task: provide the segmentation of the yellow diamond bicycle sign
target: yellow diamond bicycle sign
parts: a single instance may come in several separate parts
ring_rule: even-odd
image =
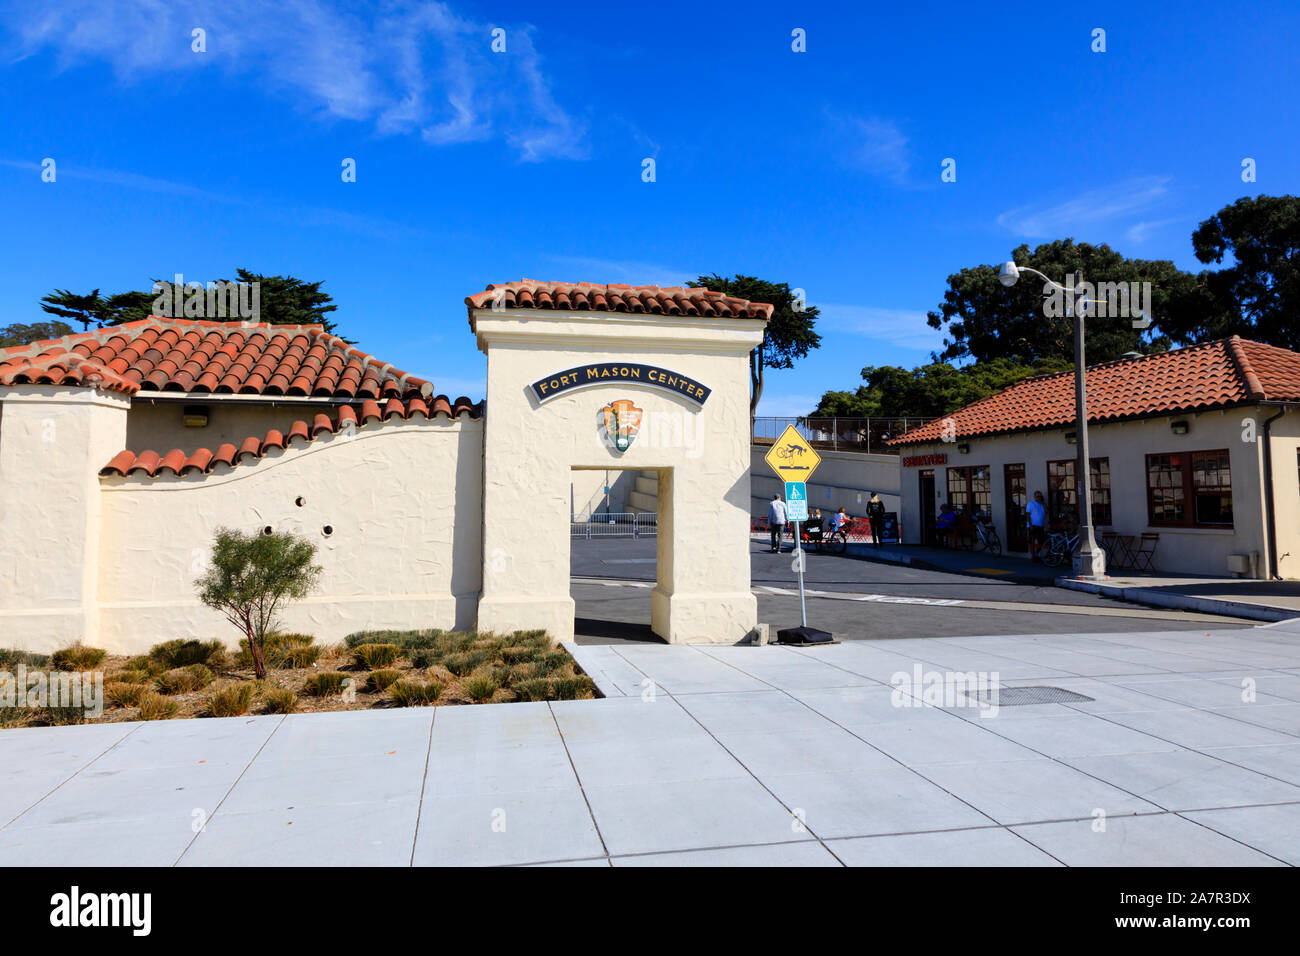
[[[784,482],[807,482],[821,462],[821,458],[809,443],[799,433],[793,425],[787,425],[780,437],[765,457],[765,461]]]

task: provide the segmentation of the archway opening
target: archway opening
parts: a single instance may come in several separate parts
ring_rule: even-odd
[[[660,472],[656,470],[573,468],[570,476],[570,592],[575,604],[574,639],[578,643],[663,642],[651,629],[652,591],[659,580],[660,522]]]

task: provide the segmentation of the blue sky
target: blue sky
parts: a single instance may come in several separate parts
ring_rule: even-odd
[[[1300,6],[1203,3],[900,5],[467,3],[40,2],[0,3],[0,208],[7,219],[0,262],[0,324],[41,320],[38,299],[52,289],[124,291],[179,272],[194,281],[233,274],[236,267],[326,281],[342,332],[382,359],[432,379],[439,391],[482,398],[484,363],[467,328],[463,298],[490,283],[526,278],[675,285],[702,272],[746,272],[799,287],[822,311],[823,347],[794,370],[771,373],[760,414],[806,413],[826,388],[855,388],[863,365],[923,363],[941,339],[923,317],[940,302],[948,273],[1005,258],[1014,246],[1068,236],[1197,269],[1189,238],[1196,223],[1239,196],[1300,190],[1294,91],[1300,87]],[[1241,182],[1242,158],[1257,160],[1258,182]],[[940,182],[942,160],[956,159],[957,182]],[[58,181],[42,183],[40,163],[55,158]],[[206,30],[207,53],[191,52],[193,28]],[[357,160],[357,182],[341,181],[342,159]],[[1106,53],[1091,52],[1093,29],[1106,29]],[[492,29],[505,29],[506,53],[491,52]],[[791,51],[793,29],[806,30],[807,53]],[[657,182],[641,181],[644,158],[656,159]]]

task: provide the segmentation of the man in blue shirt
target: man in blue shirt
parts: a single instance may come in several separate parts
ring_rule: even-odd
[[[787,519],[787,514],[785,504],[778,495],[773,495],[769,508],[769,513],[768,517],[770,528],[771,545],[770,552],[779,553]]]
[[[1031,547],[1031,560],[1035,562],[1041,562],[1039,553],[1045,541],[1047,520],[1047,513],[1042,492],[1036,491],[1033,498],[1026,507]]]

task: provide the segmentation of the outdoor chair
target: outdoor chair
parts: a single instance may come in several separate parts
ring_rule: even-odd
[[[1158,533],[1143,532],[1140,537],[1137,547],[1132,550],[1133,566],[1136,570],[1154,571],[1154,557],[1158,543],[1159,537]]]

